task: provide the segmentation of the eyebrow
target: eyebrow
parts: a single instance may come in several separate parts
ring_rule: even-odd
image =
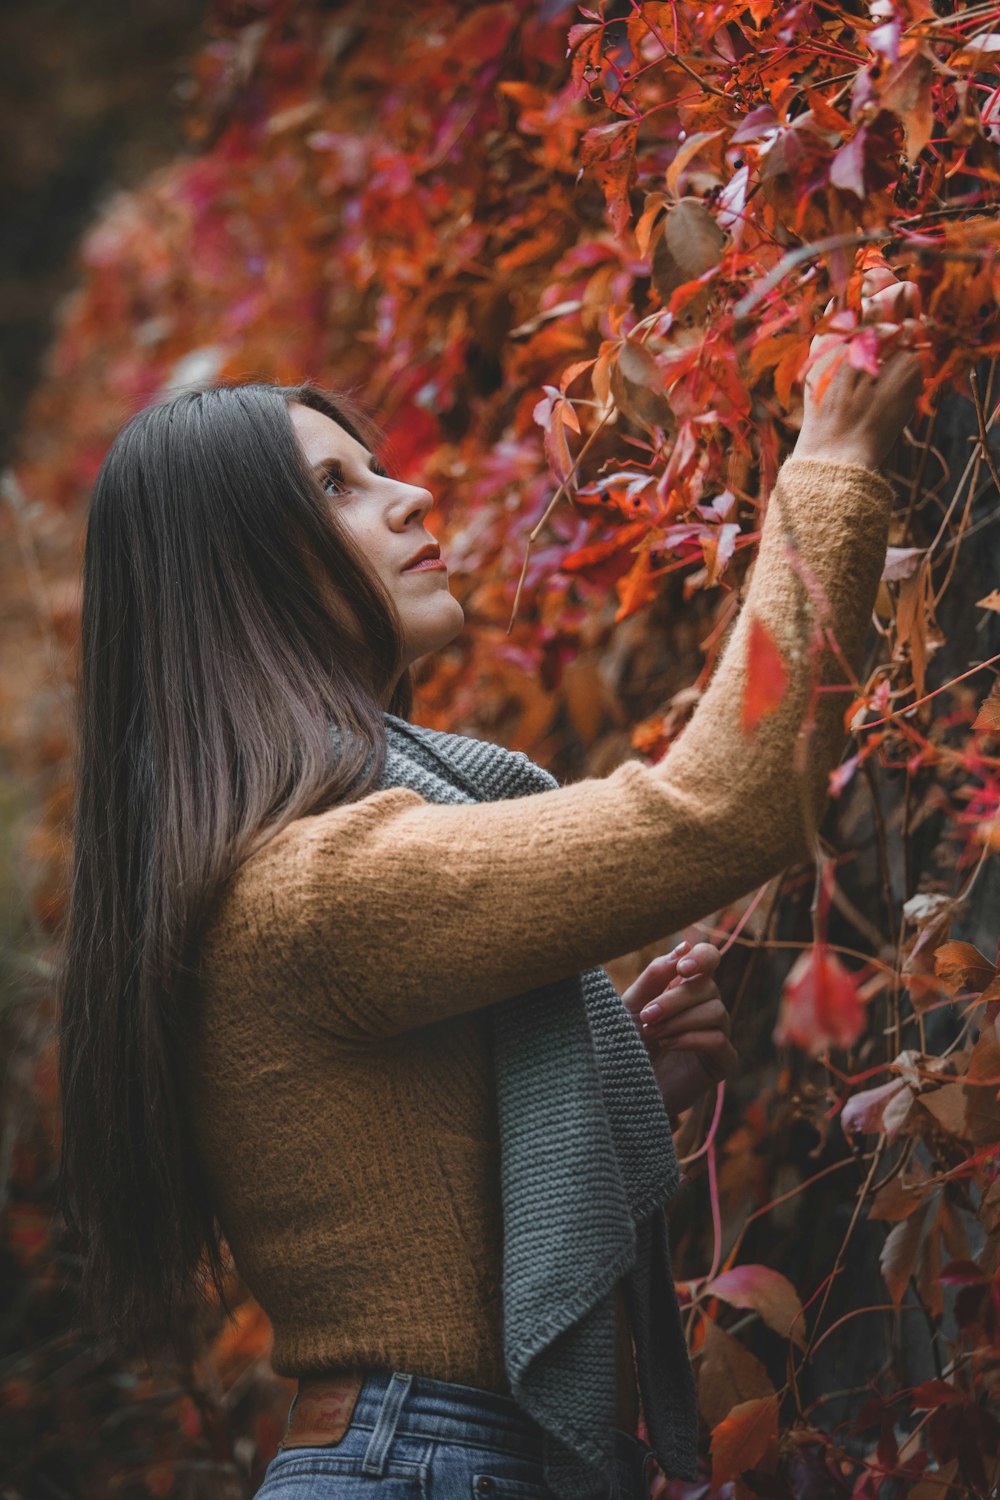
[[[343,462],[339,459],[331,457],[317,461],[312,467],[316,473],[331,474],[342,479],[344,473]],[[382,477],[389,477],[387,471],[375,456],[371,454],[368,466],[370,471]]]

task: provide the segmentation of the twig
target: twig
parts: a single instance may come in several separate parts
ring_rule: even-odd
[[[846,1229],[832,1269],[826,1283],[819,1308],[814,1317],[812,1333],[808,1337],[800,1360],[796,1366],[792,1345],[789,1346],[789,1379],[794,1389],[797,1409],[801,1412],[798,1385],[799,1374],[809,1360],[816,1345],[819,1328],[836,1276],[840,1273],[848,1245],[867,1197],[869,1188],[885,1149],[887,1138],[883,1131],[872,1154],[872,1159],[866,1179],[857,1197],[851,1219]]]
[[[704,91],[724,99],[730,104],[734,104],[732,98],[721,89],[704,79],[674,50],[669,47],[657,29],[648,18],[636,0],[631,0],[632,10],[640,19],[663,49],[665,57],[683,69]]]
[[[980,394],[977,371],[973,365],[969,372],[969,381],[976,412],[979,431],[979,439],[983,457],[988,467],[999,495],[1000,493],[1000,478],[989,443],[985,415]],[[996,364],[995,357],[991,369],[991,386],[993,370]]]
[[[1000,659],[1000,652],[978,664],[906,706],[880,719],[859,725],[859,730],[865,730],[881,726],[898,719],[950,688]],[[906,727],[900,724],[900,728]]]
[[[906,246],[910,236],[898,234],[888,226],[830,236],[795,248],[787,253],[775,267],[737,303],[733,310],[733,317],[738,320],[747,318],[760,301],[791,271],[804,261],[830,250],[886,240],[888,246]],[[922,255],[933,255],[940,259],[950,259],[980,261],[984,256],[977,250],[962,251],[928,246],[925,241],[919,239],[914,246]],[[1000,250],[993,246],[989,251],[991,262],[1000,256]]]
[[[600,420],[583,444],[568,473],[559,486],[541,518],[529,534],[523,563],[513,603],[512,612],[506,633],[509,635],[513,627],[526,574],[532,546],[557,505],[567,491],[589,449],[616,409],[612,407]]]

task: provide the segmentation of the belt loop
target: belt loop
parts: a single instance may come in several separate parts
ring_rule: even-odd
[[[413,1379],[412,1374],[393,1371],[383,1396],[375,1426],[362,1463],[363,1473],[379,1476],[384,1473],[387,1454],[396,1430],[401,1409]]]

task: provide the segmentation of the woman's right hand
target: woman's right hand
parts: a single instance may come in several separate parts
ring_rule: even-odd
[[[818,379],[836,353],[844,348],[843,339],[835,334],[819,334],[811,340],[810,353],[822,351],[806,377],[802,423],[792,456],[858,463],[876,470],[886,459],[911,415],[924,383],[923,361],[915,348],[927,346],[921,314],[919,290],[914,282],[898,280],[888,268],[874,266],[865,274],[862,284],[862,322],[873,324],[896,348],[885,360],[876,378],[852,366],[845,357],[817,402],[815,389]],[[830,312],[836,304],[829,302],[825,312]]]

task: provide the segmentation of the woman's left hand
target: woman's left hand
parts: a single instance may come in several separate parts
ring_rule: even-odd
[[[690,1108],[711,1086],[736,1075],[740,1060],[730,1041],[730,1019],[713,976],[721,956],[717,947],[708,943],[689,944],[682,941],[668,954],[653,960],[622,996],[647,1048],[661,1093],[671,1116]]]

